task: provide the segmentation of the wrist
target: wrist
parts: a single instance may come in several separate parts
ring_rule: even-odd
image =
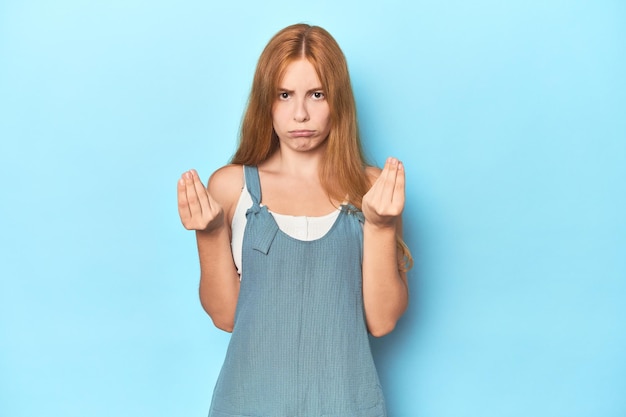
[[[226,229],[224,223],[222,223],[218,225],[210,225],[205,229],[200,230],[196,230],[196,235],[199,237],[207,238],[211,238],[219,236]]]
[[[366,219],[364,223],[364,231],[372,232],[378,234],[389,234],[395,236],[396,230],[396,223],[395,221],[388,223],[380,224],[376,224],[371,222]]]

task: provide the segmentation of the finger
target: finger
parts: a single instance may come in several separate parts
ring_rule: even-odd
[[[210,210],[210,203],[207,191],[204,185],[200,179],[198,174],[196,170],[191,170],[195,190],[198,197],[201,210],[203,214],[208,214]]]
[[[386,172],[382,189],[381,196],[382,202],[388,204],[392,202],[395,188],[399,162],[396,158],[390,157],[387,161],[385,165],[384,172]]]
[[[199,201],[198,195],[195,188],[192,172],[188,170],[183,176],[185,183],[185,188],[190,211],[192,217],[201,217],[202,213],[201,207]]]
[[[178,209],[179,215],[183,224],[192,216],[190,211],[186,193],[185,181],[182,176],[177,183],[177,191]]]
[[[404,165],[399,160],[398,165],[396,180],[393,194],[393,198],[392,202],[394,206],[401,212],[404,206],[405,202],[405,174]]]

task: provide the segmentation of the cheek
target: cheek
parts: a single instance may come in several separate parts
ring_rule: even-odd
[[[281,123],[284,119],[284,111],[281,112],[281,108],[279,106],[275,106],[272,110],[272,122],[274,127],[276,127],[281,124]]]
[[[320,122],[326,121],[330,121],[330,112],[327,103],[321,104],[323,103],[318,103],[318,105],[312,107],[309,111],[310,115]]]
[[[282,105],[276,107],[276,109],[274,113],[276,115],[275,118],[283,120],[284,119],[290,114],[290,108],[287,103],[283,103]]]
[[[325,122],[327,129],[330,129],[331,121],[330,111],[329,111],[328,107],[326,107],[323,112],[322,119]]]

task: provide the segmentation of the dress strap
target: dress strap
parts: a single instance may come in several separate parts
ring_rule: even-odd
[[[267,255],[274,239],[279,229],[277,224],[269,213],[266,208],[261,208],[260,204],[261,198],[261,190],[259,174],[257,166],[244,166],[244,172],[246,187],[254,204],[246,212],[247,223],[246,230],[254,223],[255,232],[248,235],[244,235],[244,248],[246,236],[252,248],[266,255]],[[246,261],[244,260],[242,264],[242,271]]]
[[[255,205],[260,205],[261,197],[261,193],[260,180],[257,166],[249,166],[245,165],[244,168],[244,172],[246,187]]]

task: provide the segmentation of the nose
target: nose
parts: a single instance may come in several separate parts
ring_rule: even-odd
[[[307,110],[305,101],[303,100],[298,100],[295,104],[294,115],[294,119],[295,121],[300,123],[305,122],[309,120],[309,115]]]

